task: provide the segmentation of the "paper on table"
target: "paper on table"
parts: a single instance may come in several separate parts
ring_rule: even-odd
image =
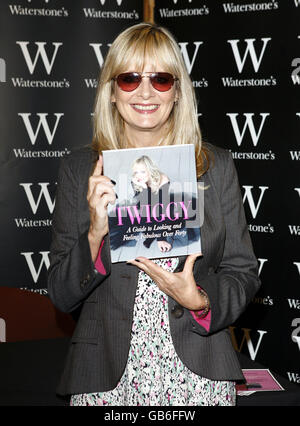
[[[240,395],[249,395],[255,392],[260,391],[277,391],[284,390],[283,388],[273,376],[269,369],[244,369],[242,370],[246,380],[246,384],[238,385],[236,386],[237,394]],[[261,386],[259,387],[251,387],[251,383],[258,384]]]

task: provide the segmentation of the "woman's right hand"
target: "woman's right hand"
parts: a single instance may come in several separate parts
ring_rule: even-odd
[[[140,187],[144,188],[143,189],[147,188],[147,183],[134,177],[132,177],[132,183],[137,186]]]
[[[90,224],[88,236],[92,259],[94,263],[97,257],[100,245],[104,237],[108,232],[108,220],[107,209],[108,203],[114,204],[116,200],[116,196],[114,190],[114,186],[110,179],[102,174],[103,164],[102,156],[100,155],[93,173],[89,179],[88,186],[87,199],[89,207],[90,217]]]

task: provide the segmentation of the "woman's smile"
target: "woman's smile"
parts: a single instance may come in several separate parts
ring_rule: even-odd
[[[140,104],[134,103],[136,104],[131,104],[131,107],[137,112],[141,114],[149,114],[153,113],[157,111],[160,105],[158,104]]]

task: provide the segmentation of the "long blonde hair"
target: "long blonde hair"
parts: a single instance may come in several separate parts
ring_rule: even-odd
[[[135,71],[142,71],[147,60],[157,63],[165,70],[178,78],[177,85],[178,98],[169,117],[167,129],[161,144],[162,145],[194,144],[196,157],[197,175],[200,176],[208,169],[209,161],[207,152],[202,145],[202,139],[198,121],[196,100],[193,86],[185,66],[178,44],[168,30],[162,27],[148,23],[141,23],[128,28],[119,35],[111,45],[100,74],[96,96],[93,120],[93,135],[92,148],[98,152],[104,150],[128,148],[124,130],[124,122],[116,107],[111,102],[114,86],[113,78],[119,74],[135,66]]]
[[[151,159],[147,156],[143,155],[135,160],[132,165],[132,169],[137,165],[143,165],[146,169],[149,175],[150,179],[148,185],[153,193],[157,193],[159,189],[161,181],[162,175],[162,174],[158,168]],[[143,188],[144,187],[133,182],[133,189],[137,192],[142,192]]]

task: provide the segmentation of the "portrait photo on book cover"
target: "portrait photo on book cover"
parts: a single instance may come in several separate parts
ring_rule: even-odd
[[[193,144],[187,145],[165,146],[102,151],[104,175],[110,178],[113,182],[117,199],[114,205],[108,204],[109,235],[112,263],[131,260],[139,256],[143,256],[151,259],[201,253],[201,243],[200,230],[203,219],[203,190],[199,190],[199,184],[196,178],[195,153]]]

